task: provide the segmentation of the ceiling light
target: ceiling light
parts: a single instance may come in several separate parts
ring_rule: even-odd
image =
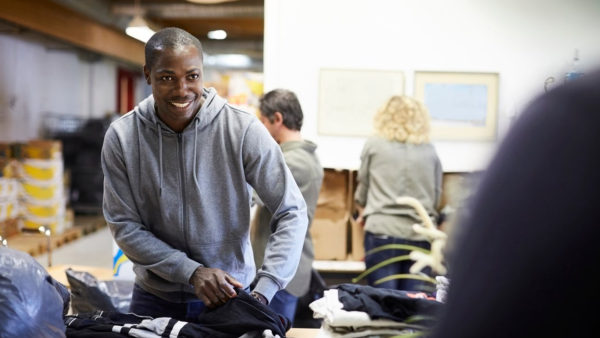
[[[208,32],[208,38],[212,39],[221,40],[225,39],[227,36],[227,35],[226,31],[222,30],[216,30]]]
[[[236,0],[186,0],[189,2],[200,4],[216,4],[220,3],[238,1]]]
[[[222,67],[231,68],[244,68],[252,66],[252,60],[247,55],[237,54],[221,54],[212,56],[214,65]]]
[[[148,23],[139,15],[135,15],[126,29],[126,34],[132,37],[145,43],[155,34],[155,31],[149,28]]]

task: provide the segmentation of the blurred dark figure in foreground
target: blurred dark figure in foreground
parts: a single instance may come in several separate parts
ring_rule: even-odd
[[[600,302],[600,289],[593,273],[600,261],[600,227],[597,223],[600,189],[600,73],[596,73],[550,92],[535,102],[519,120],[507,138],[485,176],[475,197],[471,212],[456,246],[456,255],[451,257],[452,279],[446,311],[437,328],[435,337],[485,338],[500,337],[548,337],[552,336],[589,337],[598,335],[597,315]]]

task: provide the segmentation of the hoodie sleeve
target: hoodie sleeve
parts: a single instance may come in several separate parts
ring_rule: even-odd
[[[270,225],[273,234],[268,241],[262,268],[258,272],[258,281],[255,290],[271,300],[276,292],[286,287],[295,274],[298,266],[308,225],[307,208],[302,195],[292,175],[285,162],[282,152],[263,125],[254,120],[248,128],[245,134],[242,146],[242,159],[247,182],[254,188],[260,198],[273,215]]]
[[[361,156],[361,165],[359,170],[357,179],[358,183],[354,198],[356,203],[361,206],[365,208],[367,202],[367,198],[369,186],[369,176],[370,154],[370,143],[368,140],[363,149]]]
[[[170,246],[158,238],[142,224],[129,182],[126,165],[123,156],[119,137],[111,127],[106,134],[102,151],[102,167],[104,174],[104,189],[103,210],[104,216],[118,245],[126,256],[136,265],[152,271],[164,279],[176,283],[189,284],[189,279],[193,273],[201,264],[188,258],[186,254]]]

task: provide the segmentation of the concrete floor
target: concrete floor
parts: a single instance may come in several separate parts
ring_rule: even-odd
[[[108,227],[104,227],[97,231],[66,244],[56,249],[52,253],[52,265],[64,264],[81,265],[105,268],[112,269],[112,249],[113,241],[112,236]],[[44,268],[48,267],[48,259],[47,254],[34,257]]]

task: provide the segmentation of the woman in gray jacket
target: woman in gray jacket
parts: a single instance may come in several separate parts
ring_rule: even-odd
[[[440,200],[442,180],[442,168],[434,147],[429,142],[429,117],[426,107],[421,103],[411,98],[402,96],[392,96],[379,110],[374,119],[376,135],[367,140],[361,156],[361,165],[358,176],[358,183],[355,199],[359,213],[359,221],[365,226],[365,251],[390,244],[404,244],[429,249],[430,245],[424,237],[414,232],[412,226],[416,223],[421,223],[421,219],[412,207],[396,204],[397,197],[406,196],[418,199],[424,206],[433,220],[437,217],[436,208]],[[393,275],[408,274],[413,261],[405,260],[381,267],[368,275],[368,281],[370,285],[383,288],[418,291],[422,289],[420,280],[408,278],[399,278],[375,285],[378,280]],[[409,251],[393,249],[369,254],[364,258],[368,269],[390,258],[408,255]]]

